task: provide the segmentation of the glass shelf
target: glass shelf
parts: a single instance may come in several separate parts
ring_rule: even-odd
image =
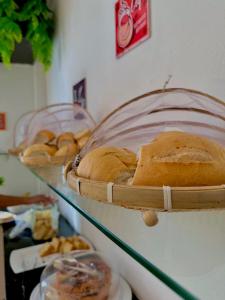
[[[145,226],[141,216],[141,212],[98,202],[90,199],[82,198],[69,188],[64,180],[61,167],[48,167],[46,168],[40,168],[30,169],[37,177],[73,207],[81,215],[93,224],[116,244],[181,297],[185,299],[225,299],[225,286],[224,282],[225,272],[225,255],[223,249],[225,245],[225,211],[219,211],[175,212],[168,213],[162,212],[158,214],[159,222],[155,227],[149,227]],[[10,156],[9,160],[12,161],[19,173],[25,168],[16,158]]]

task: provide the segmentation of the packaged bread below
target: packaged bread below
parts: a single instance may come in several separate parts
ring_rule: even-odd
[[[90,246],[85,240],[78,236],[74,235],[75,236],[65,237],[54,237],[51,242],[45,243],[40,250],[40,256],[43,257],[53,254],[58,253],[65,254],[75,250],[89,250]]]
[[[115,147],[100,147],[93,150],[86,154],[81,161],[76,171],[77,176],[98,181],[113,182],[119,184],[125,184],[145,186],[161,186],[165,185],[177,187],[182,186],[211,186],[225,184],[225,147],[215,141],[205,137],[183,132],[175,131],[163,132],[158,135],[149,143],[140,147],[140,156],[137,158],[135,153],[129,150]]]
[[[35,211],[33,215],[33,222],[32,231],[33,239],[38,240],[48,240],[56,236],[58,228],[58,213],[56,208],[48,208],[50,209],[39,210]]]

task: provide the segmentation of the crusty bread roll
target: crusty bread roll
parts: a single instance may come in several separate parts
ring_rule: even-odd
[[[54,154],[57,150],[58,152],[58,147],[56,145],[52,144],[47,144],[47,146],[48,146],[54,150]]]
[[[32,143],[33,144],[43,144],[48,143],[54,139],[55,138],[55,134],[52,132],[48,130],[42,130],[38,132],[35,137]]]
[[[120,183],[126,183],[128,179],[132,176],[136,167],[136,155],[132,152],[126,149],[122,149],[114,147],[101,147],[95,149],[87,154],[81,161],[77,169],[77,174],[78,176],[93,180]]]
[[[70,144],[76,143],[75,142],[74,136],[72,132],[65,132],[61,134],[60,134],[57,139],[57,144],[58,148],[60,148],[65,145]]]
[[[55,136],[55,138],[47,143],[46,144],[50,146],[55,145],[53,146],[57,146],[57,139]]]
[[[56,148],[54,147],[48,146],[44,144],[35,144],[30,146],[24,150],[23,155],[24,157],[37,156],[42,156],[47,154],[51,156],[55,154],[56,150]]]
[[[70,157],[77,154],[79,150],[78,145],[76,144],[69,144],[62,146],[55,154],[55,156],[61,156]]]
[[[85,136],[81,138],[78,140],[78,145],[81,150],[85,145],[89,139],[89,136]]]
[[[132,183],[134,185],[138,185],[161,186],[165,185],[172,186],[210,186],[224,184],[225,182],[225,148],[219,144],[206,138],[182,132],[165,132],[160,134],[149,144],[142,147],[137,167]]]

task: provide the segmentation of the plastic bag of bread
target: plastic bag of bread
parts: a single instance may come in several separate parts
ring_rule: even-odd
[[[10,232],[9,237],[13,239],[20,234],[27,228],[28,228],[32,231],[32,235],[35,240],[48,240],[56,236],[58,229],[58,222],[59,214],[58,209],[56,204],[54,205],[45,206],[41,205],[35,205],[31,208],[27,210],[23,213],[16,215],[15,219],[16,225]]]
[[[33,211],[32,221],[32,225],[31,227],[32,231],[32,235],[35,240],[48,240],[56,236],[58,231],[58,222],[59,214],[58,209],[56,205],[50,207],[39,209],[37,209]]]

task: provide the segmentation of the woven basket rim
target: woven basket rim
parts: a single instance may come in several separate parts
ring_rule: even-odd
[[[172,191],[176,190],[177,191],[198,191],[211,190],[216,190],[220,189],[225,190],[225,184],[220,184],[222,185],[206,186],[195,186],[185,187],[180,186],[178,187],[172,186],[170,187]],[[163,186],[154,186],[134,185],[130,185],[113,183],[113,187],[115,188],[117,187],[121,188],[134,189],[156,190],[163,190]],[[82,177],[77,176],[75,172],[72,170],[67,173],[73,174],[72,175],[73,177],[81,182],[83,181],[83,182],[92,184],[103,185],[107,186],[110,182],[101,181],[93,180]],[[64,175],[67,177],[68,174]]]

